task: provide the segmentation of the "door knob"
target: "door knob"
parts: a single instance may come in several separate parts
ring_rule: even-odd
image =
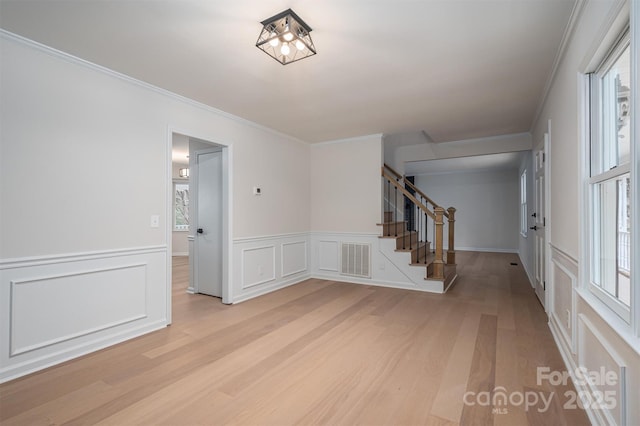
[[[533,225],[535,226],[530,227],[530,229],[535,231],[536,229],[537,231],[537,226]]]
[[[198,228],[197,231],[197,233],[202,234],[203,234],[203,230],[202,228]]]
[[[531,216],[535,218],[536,216],[537,218],[537,213],[534,212]]]

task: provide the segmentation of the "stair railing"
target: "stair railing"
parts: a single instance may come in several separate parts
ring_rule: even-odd
[[[432,275],[435,278],[444,278],[444,266],[443,235],[444,221],[446,217],[448,224],[448,242],[446,264],[455,264],[454,234],[455,230],[455,208],[451,207],[445,210],[407,179],[385,163],[381,170],[385,187],[385,212],[393,211],[392,221],[406,221],[408,229],[403,229],[403,248],[406,248],[407,231],[417,230],[418,239],[417,244],[418,249],[417,258],[420,262],[420,241],[428,241],[428,219],[432,219],[433,225],[434,252],[435,256]],[[404,218],[404,211],[399,209],[398,195],[405,201],[411,204],[412,217]],[[413,242],[412,237],[408,236],[408,248],[412,250]],[[395,236],[397,236],[397,226],[394,226]],[[402,218],[398,213],[403,212]],[[388,231],[390,235],[390,227],[388,227]],[[427,257],[425,252],[425,264]]]

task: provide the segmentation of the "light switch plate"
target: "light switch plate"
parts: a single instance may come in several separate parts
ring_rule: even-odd
[[[150,224],[151,228],[158,228],[159,226],[159,215],[152,215],[150,219]]]

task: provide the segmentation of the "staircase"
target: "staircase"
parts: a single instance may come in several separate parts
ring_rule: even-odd
[[[445,293],[457,277],[455,259],[454,240],[455,208],[451,207],[446,210],[438,205],[421,191],[410,181],[385,164],[382,170],[382,176],[384,195],[383,222],[378,224],[382,229],[380,248],[382,254],[386,257],[413,282],[418,290],[440,293]],[[447,227],[448,243],[446,253],[443,246],[445,222]],[[433,248],[429,239],[433,239]]]

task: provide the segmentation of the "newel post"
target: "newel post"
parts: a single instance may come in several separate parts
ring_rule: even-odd
[[[435,219],[435,258],[433,262],[433,275],[432,275],[434,279],[444,279],[443,240],[443,227],[444,223],[443,219],[444,215],[444,209],[441,207],[434,207]]]
[[[447,264],[451,265],[456,263],[455,255],[454,240],[455,216],[456,209],[450,206],[447,210],[449,215],[448,220],[449,229],[448,230],[448,241],[447,260]]]

